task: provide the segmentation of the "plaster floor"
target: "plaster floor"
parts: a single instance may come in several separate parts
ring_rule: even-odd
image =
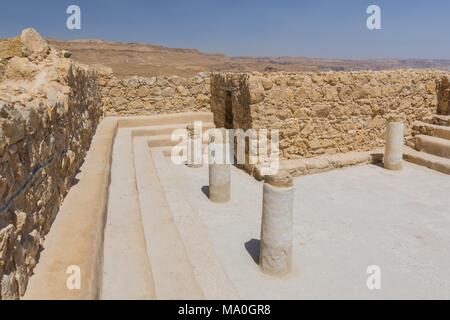
[[[286,278],[275,278],[263,275],[258,266],[259,244],[262,204],[262,183],[232,166],[232,200],[226,204],[212,204],[207,197],[208,167],[194,169],[174,164],[157,149],[148,149],[146,137],[133,138],[131,129],[120,129],[115,140],[105,236],[102,299],[414,299],[450,299],[450,176],[405,162],[403,170],[398,172],[388,171],[376,165],[358,166],[295,179],[296,190],[294,220],[294,271]],[[367,286],[367,268],[375,265],[381,269],[381,290],[369,290]]]
[[[146,252],[146,247],[135,175],[134,159],[131,130],[127,129],[118,130],[114,144],[111,171],[111,181],[108,200],[108,213],[104,231],[103,266],[103,277],[101,295],[101,299],[106,300],[126,299],[143,300],[153,298],[152,277],[151,269]]]
[[[166,190],[173,190],[167,194],[168,204],[183,196],[200,218],[199,226],[206,228],[209,240],[230,281],[242,299],[450,299],[450,176],[405,162],[403,171],[393,172],[374,165],[353,167],[320,174],[296,178],[294,245],[294,270],[290,276],[280,279],[264,276],[255,262],[258,258],[261,217],[262,184],[238,169],[232,166],[232,201],[227,204],[212,204],[205,195],[208,178],[207,165],[197,170],[172,164],[169,159],[160,160],[160,165],[168,166],[165,173],[174,175],[173,179],[160,179]],[[367,286],[367,267],[377,265],[381,271],[381,290],[369,290]]]

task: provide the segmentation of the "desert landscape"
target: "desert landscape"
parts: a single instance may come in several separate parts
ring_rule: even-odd
[[[97,40],[82,40],[64,41],[49,39],[49,44],[60,50],[66,50],[72,53],[74,60],[90,65],[101,64],[111,67],[116,76],[120,78],[135,76],[149,77],[156,76],[169,76],[173,75],[187,77],[195,76],[197,73],[206,71],[211,72],[248,72],[252,71],[267,72],[287,71],[291,72],[306,71],[352,71],[371,70],[376,71],[385,70],[415,68],[425,68],[445,70],[450,70],[450,60],[428,60],[424,59],[398,60],[394,59],[348,60],[340,60],[299,57],[229,57],[222,54],[207,54],[194,49],[180,49],[137,43],[122,43]]]

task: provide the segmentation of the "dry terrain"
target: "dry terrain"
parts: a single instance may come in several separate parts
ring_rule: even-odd
[[[202,71],[258,71],[262,72],[279,71],[327,71],[378,70],[412,68],[432,68],[444,70],[450,70],[450,60],[346,60],[322,59],[299,57],[230,57],[220,54],[212,54],[204,53],[194,49],[184,49],[168,48],[160,46],[136,43],[122,43],[97,40],[83,40],[63,41],[51,39],[50,44],[59,49],[69,50],[73,55],[73,59],[86,64],[104,64],[111,67],[118,77],[141,76],[147,77],[158,75],[165,75],[192,76]]]

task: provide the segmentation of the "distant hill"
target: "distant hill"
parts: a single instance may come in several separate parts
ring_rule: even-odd
[[[135,75],[144,76],[167,75],[191,76],[203,71],[258,71],[262,72],[281,71],[327,71],[382,70],[406,68],[430,68],[450,71],[450,60],[422,60],[418,59],[412,60],[352,60],[322,59],[299,57],[230,57],[220,54],[207,54],[194,49],[178,49],[146,44],[109,42],[100,40],[82,40],[64,41],[48,39],[49,43],[59,49],[71,51],[75,60],[88,64],[103,64],[111,67],[118,77],[126,77]]]

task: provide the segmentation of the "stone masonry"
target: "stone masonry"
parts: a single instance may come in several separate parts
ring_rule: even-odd
[[[209,73],[204,72],[193,78],[183,78],[175,76],[169,77],[154,77],[150,78],[136,77],[121,80],[111,75],[104,77],[104,81],[101,80],[103,101],[105,114],[114,115],[152,115],[170,113],[176,113],[198,111],[210,111],[210,80]]]
[[[432,70],[398,70],[394,71],[370,72],[280,73],[247,73],[243,74],[229,73],[214,73],[211,78],[211,105],[217,127],[227,126],[244,129],[280,129],[280,147],[282,159],[296,159],[313,157],[324,154],[335,154],[356,151],[370,151],[384,146],[384,135],[387,121],[393,117],[406,124],[406,139],[412,139],[412,126],[415,121],[429,117],[436,113],[438,104],[448,104],[448,89],[442,79],[447,79],[448,73]]]
[[[51,49],[43,38],[35,30],[27,29],[17,39],[0,41],[0,238],[0,299],[17,299],[25,293],[28,280],[36,265],[44,238],[49,231],[64,197],[75,182],[74,178],[83,161],[101,117],[101,102],[97,74],[93,69],[78,65],[67,58],[68,54]]]
[[[443,77],[439,83],[438,88],[438,113],[443,114],[450,114],[450,77],[446,76],[444,77]]]

